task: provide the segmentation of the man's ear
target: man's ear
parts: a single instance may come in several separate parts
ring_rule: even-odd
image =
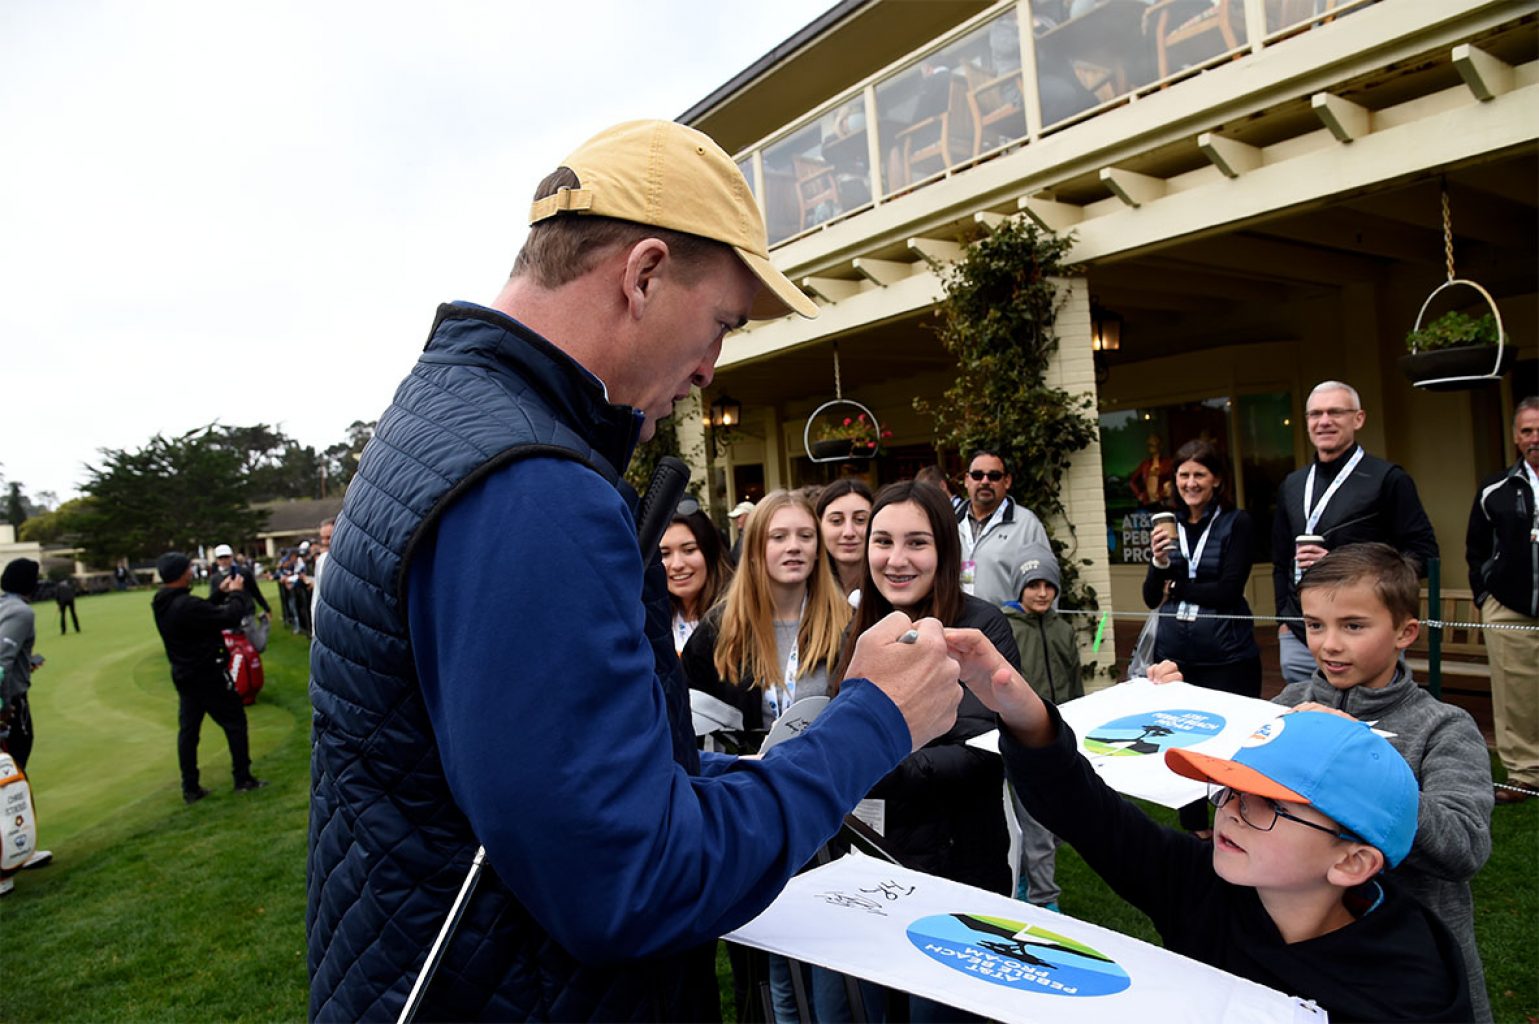
[[[1385,862],[1382,852],[1369,844],[1357,842],[1344,842],[1336,860],[1327,871],[1327,879],[1331,884],[1348,888],[1364,883],[1374,877],[1383,869]]]
[[[1413,616],[1409,618],[1398,627],[1395,642],[1396,648],[1403,651],[1413,644],[1419,635],[1420,629],[1419,620]]]
[[[640,320],[649,301],[655,296],[656,288],[670,256],[668,245],[659,238],[645,238],[633,245],[627,252],[623,271],[622,286],[629,313],[633,319]]]

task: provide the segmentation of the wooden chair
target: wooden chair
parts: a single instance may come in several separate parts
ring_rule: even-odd
[[[1162,80],[1171,74],[1172,53],[1178,58],[1185,57],[1183,67],[1240,47],[1244,16],[1242,0],[1216,0],[1213,6],[1195,15],[1176,21],[1185,12],[1179,8],[1190,9],[1190,0],[1159,0],[1148,8],[1143,17],[1144,32],[1155,39],[1158,77]]]
[[[967,119],[971,116],[967,100],[968,89],[965,78],[951,74],[947,108],[939,114],[923,119],[896,134],[895,140],[901,153],[899,167],[902,173],[902,185],[907,185],[940,169],[950,170],[954,164],[952,153],[953,136],[968,131]],[[930,163],[939,159],[943,168],[924,168]]]
[[[991,79],[983,69],[964,63],[963,69],[967,85],[967,100],[973,126],[972,156],[977,157],[983,150],[985,130],[1003,122],[1006,126],[995,130],[992,134],[1002,142],[1025,137],[1026,127],[1021,98],[1024,94],[1023,80],[1019,69]],[[1015,88],[1013,97],[1007,87],[1013,83]]]
[[[808,216],[824,202],[832,202],[837,210],[839,203],[836,178],[832,166],[823,161],[794,155],[792,161],[795,178],[795,193],[799,208],[800,231],[808,228]]]

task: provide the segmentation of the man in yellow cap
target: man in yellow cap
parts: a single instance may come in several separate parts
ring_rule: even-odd
[[[335,526],[312,650],[314,722],[308,914],[311,1015],[315,1020],[393,1018],[404,1005],[480,845],[488,867],[447,944],[419,1012],[429,1019],[694,1020],[717,1016],[713,939],[758,914],[872,785],[913,749],[950,728],[961,695],[938,623],[920,622],[918,643],[898,643],[909,624],[895,616],[863,636],[840,697],[807,732],[754,762],[698,753],[670,635],[667,584],[656,552],[638,549],[634,496],[620,476],[633,450],[692,388],[709,384],[725,335],[749,320],[817,310],[769,261],[763,217],[733,160],[702,133],[668,121],[619,124],[581,145],[537,188],[528,240],[492,306],[443,305],[423,355],[380,420]]]

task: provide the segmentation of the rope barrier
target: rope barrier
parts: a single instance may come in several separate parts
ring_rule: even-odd
[[[1445,629],[1476,629],[1539,633],[1539,626],[1499,623],[1464,622],[1421,619],[1423,627],[1437,627]],[[1304,618],[1297,616],[1242,615],[1211,612],[1196,612],[1190,617],[1195,619],[1242,620],[1263,623],[1288,624],[1303,624]],[[1146,619],[1151,610],[1119,611],[1112,609],[1090,610],[1076,609],[1058,609],[1061,615],[1105,616],[1115,619]]]

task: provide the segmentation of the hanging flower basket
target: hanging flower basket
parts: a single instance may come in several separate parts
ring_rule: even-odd
[[[1499,310],[1490,294],[1476,282],[1452,277],[1428,295],[1407,338],[1410,353],[1399,360],[1401,369],[1416,387],[1436,391],[1474,389],[1498,379],[1510,369],[1516,352],[1508,345]],[[1465,286],[1478,292],[1491,312],[1478,319],[1451,312],[1423,326],[1427,310],[1435,297],[1444,290],[1456,286]]]
[[[870,459],[877,454],[882,440],[890,436],[890,432],[882,430],[873,413],[862,404],[848,399],[839,398],[820,405],[809,417],[804,428],[804,447],[810,460],[816,463]]]
[[[839,439],[825,439],[811,442],[808,456],[815,461],[864,460],[875,455],[879,447],[875,442]]]

